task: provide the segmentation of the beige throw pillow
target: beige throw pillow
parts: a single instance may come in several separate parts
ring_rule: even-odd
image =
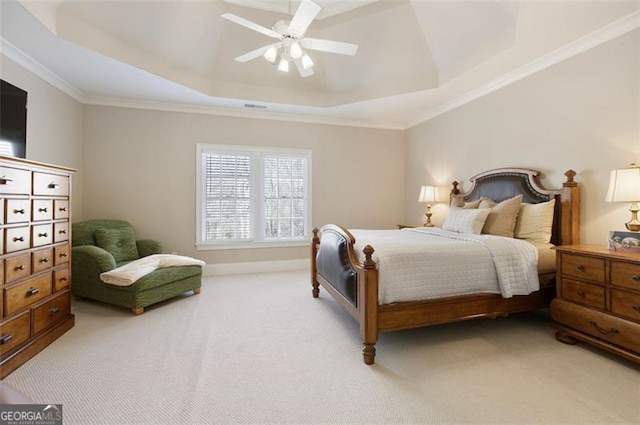
[[[516,220],[519,212],[522,201],[522,195],[517,195],[517,196],[503,201],[492,207],[483,227],[482,233],[507,237],[514,237],[514,229],[516,224]],[[481,202],[480,208],[482,208],[483,202]],[[490,205],[490,203],[486,201],[486,205]]]
[[[477,200],[468,202],[465,202],[463,197],[460,193],[459,195],[455,195],[452,200],[451,205],[452,208],[473,209],[477,209],[484,198],[481,198]]]
[[[551,239],[554,214],[555,198],[546,202],[535,204],[522,203],[514,231],[515,238],[525,239],[538,242],[549,243]]]
[[[482,210],[478,209],[474,209],[452,208],[444,221],[442,228],[446,230],[462,233],[480,234],[484,224],[491,210],[486,209]]]

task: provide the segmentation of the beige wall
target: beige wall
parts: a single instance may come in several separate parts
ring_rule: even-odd
[[[2,79],[28,92],[27,141],[27,148],[26,157],[31,160],[74,168],[80,171],[73,178],[73,208],[72,212],[74,220],[82,219],[83,214],[81,210],[83,189],[82,182],[82,154],[83,128],[82,124],[83,108],[81,104],[16,63],[0,54],[0,75]]]
[[[312,225],[318,227],[326,223],[336,223],[351,227],[392,227],[404,217],[404,134],[400,131],[394,131],[181,113],[94,106],[85,106],[84,182],[86,188],[83,207],[86,218],[120,218],[130,221],[135,227],[140,237],[153,237],[166,242],[166,250],[203,259],[208,263],[220,263],[299,259],[308,257],[308,247],[212,251],[195,251],[196,189],[196,143],[211,143],[302,148],[312,150]]]
[[[468,177],[492,168],[514,166],[537,169],[543,173],[542,183],[548,187],[559,187],[564,180],[563,172],[571,168],[578,172],[576,180],[581,183],[581,240],[586,243],[604,243],[609,230],[622,229],[629,218],[628,205],[604,203],[610,170],[627,166],[632,162],[640,163],[640,30],[636,30],[459,108],[414,127],[406,131],[406,221],[422,222],[424,207],[416,202],[421,184],[442,184],[445,197],[452,180],[465,182],[463,189],[469,188]],[[448,209],[443,203],[434,207],[434,222],[442,223]]]

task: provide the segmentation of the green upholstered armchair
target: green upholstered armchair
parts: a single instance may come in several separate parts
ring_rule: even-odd
[[[91,299],[131,309],[136,314],[142,314],[145,307],[176,296],[190,290],[196,294],[200,293],[202,270],[201,266],[177,266],[158,269],[144,276],[129,286],[117,286],[101,282],[100,274],[111,270],[132,261],[149,255],[162,253],[163,247],[161,243],[154,240],[136,240],[134,229],[128,222],[121,220],[90,220],[72,224],[72,280],[71,291],[76,297]]]

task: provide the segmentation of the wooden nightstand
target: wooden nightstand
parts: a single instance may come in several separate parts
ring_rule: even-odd
[[[409,228],[414,228],[423,227],[423,225],[417,224],[397,224],[398,229]]]
[[[615,251],[609,251],[606,246],[588,245],[557,246],[557,297],[552,301],[550,310],[557,330],[556,338],[564,343],[574,344],[579,340],[586,342],[636,362],[640,363],[640,254]]]

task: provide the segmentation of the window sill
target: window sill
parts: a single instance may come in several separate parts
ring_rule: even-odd
[[[204,243],[196,244],[196,248],[198,251],[217,250],[251,249],[274,248],[281,248],[309,246],[311,242],[310,237],[309,240],[281,241],[250,242],[224,243]]]

